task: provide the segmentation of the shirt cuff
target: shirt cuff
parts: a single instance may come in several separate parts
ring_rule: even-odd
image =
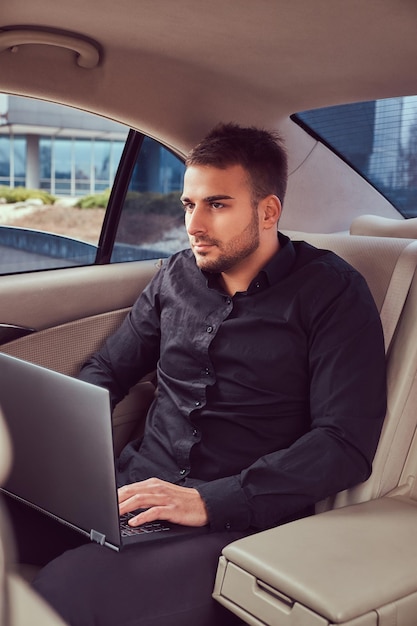
[[[238,476],[230,476],[201,484],[196,487],[206,506],[209,519],[210,530],[214,531],[235,530],[245,530],[249,528],[250,524],[250,513],[248,503],[243,493]]]

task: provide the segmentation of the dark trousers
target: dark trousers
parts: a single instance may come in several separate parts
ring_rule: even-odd
[[[206,535],[198,535],[179,540],[163,540],[132,546],[118,553],[108,548],[85,542],[83,538],[58,523],[39,514],[29,512],[24,506],[24,517],[13,504],[13,524],[17,533],[19,554],[22,561],[40,564],[47,558],[54,558],[38,574],[33,584],[35,588],[71,626],[233,626],[242,622],[211,598],[219,555],[226,544],[244,535],[239,532],[210,533]]]

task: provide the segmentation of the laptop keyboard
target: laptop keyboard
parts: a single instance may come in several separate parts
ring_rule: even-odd
[[[134,517],[134,513],[128,513],[120,516],[120,526],[121,536],[124,537],[161,532],[165,532],[171,530],[170,526],[166,523],[162,521],[157,521],[146,523],[142,525],[136,527],[132,527],[128,525],[128,520]]]

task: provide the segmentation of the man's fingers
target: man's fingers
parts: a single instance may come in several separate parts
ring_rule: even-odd
[[[169,520],[166,507],[153,507],[141,512],[133,518],[129,519],[128,524],[133,527],[158,520]]]
[[[164,487],[170,484],[158,479],[149,479],[144,481],[134,483],[126,485],[118,489],[118,497],[119,503],[123,502],[128,499],[137,495],[148,493],[148,494],[152,494],[159,493],[164,490]]]
[[[165,504],[166,500],[164,496],[160,494],[148,494],[135,494],[120,502],[119,503],[119,508],[120,514],[123,514],[134,511],[138,509],[143,509],[156,506]]]

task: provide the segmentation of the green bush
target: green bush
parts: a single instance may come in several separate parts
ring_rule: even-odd
[[[90,195],[80,198],[77,202],[75,206],[82,209],[99,208],[106,208],[107,206],[110,194],[110,190],[108,189],[101,193],[97,194]]]
[[[124,210],[144,214],[154,214],[176,216],[181,213],[180,192],[172,192],[165,194],[154,192],[133,192],[131,191],[127,193],[124,205]],[[78,200],[75,206],[82,209],[99,208],[106,208],[109,200],[110,190],[107,190],[102,193],[83,197]]]
[[[26,201],[30,199],[41,199],[44,204],[54,204],[56,198],[47,192],[43,190],[35,189],[27,189],[23,187],[18,187],[12,188],[0,186],[0,198],[4,198],[7,203],[11,203],[22,202]]]

